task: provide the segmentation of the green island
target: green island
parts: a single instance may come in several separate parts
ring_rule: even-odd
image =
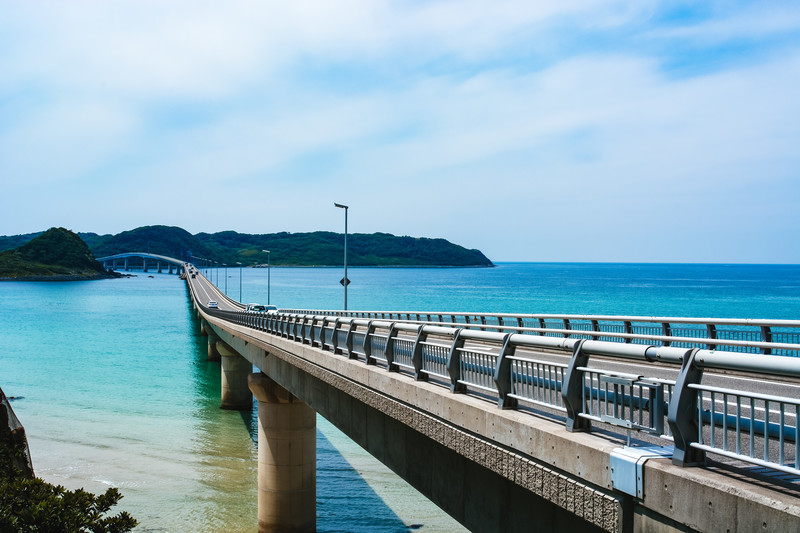
[[[270,250],[269,261],[272,266],[340,266],[343,261],[344,234],[330,232],[248,234],[231,231],[192,234],[179,227],[155,225],[142,227],[114,235],[100,235],[93,233],[77,233],[94,257],[103,257],[126,252],[144,252],[168,256],[197,263],[201,259],[229,265],[266,266],[269,255],[264,250]],[[367,267],[493,267],[493,263],[479,250],[468,249],[440,238],[418,238],[380,233],[367,234],[347,234],[348,265]],[[12,251],[20,259],[42,261],[42,255],[21,250],[49,233],[52,229],[45,233],[8,236],[0,236],[0,254],[0,277],[7,276],[5,253]],[[47,257],[53,259],[59,255],[50,253]]]
[[[13,249],[0,252],[0,280],[29,281],[68,281],[113,278],[122,274],[107,271],[101,263],[97,261],[84,241],[76,234],[64,228],[52,228]]]

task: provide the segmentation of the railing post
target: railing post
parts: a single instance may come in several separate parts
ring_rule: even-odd
[[[332,335],[333,335],[331,340],[332,350],[334,354],[341,352],[339,345],[339,329],[341,317],[337,317],[334,322],[334,326]]]
[[[397,330],[394,322],[392,322],[390,326],[386,341],[386,345],[384,354],[387,361],[388,369],[389,372],[399,372],[399,367],[394,362],[394,339],[397,335],[399,331]]]
[[[770,326],[761,326],[761,333],[763,342],[772,343],[772,331]],[[760,352],[767,355],[772,354],[772,347],[763,347]]]
[[[302,343],[302,326],[300,317],[295,314],[282,317],[281,327],[287,332],[287,337],[294,341],[298,341]],[[300,331],[300,335],[298,335],[298,328]]]
[[[418,331],[415,341],[412,356],[412,362],[415,374],[415,380],[420,381],[428,381],[428,374],[423,372],[422,369],[423,357],[422,359],[424,345],[423,344],[427,337],[427,335],[424,331],[424,325],[420,325]]]
[[[317,319],[317,316],[313,316],[311,320],[309,340],[310,340],[310,345],[313,347],[318,339],[315,337],[317,337],[315,331]],[[324,317],[322,317],[323,322],[324,321]]]
[[[633,332],[632,323],[629,321],[624,321],[623,326],[624,324],[624,333],[630,336]],[[625,343],[631,343],[632,341],[631,337],[626,337],[624,340]]]
[[[715,324],[706,324],[707,331],[707,335],[708,339],[716,339],[717,337]],[[717,345],[713,344],[707,343],[707,348],[710,350],[716,350]]]
[[[668,423],[674,440],[673,464],[681,466],[693,466],[705,463],[705,452],[691,447],[691,442],[697,442],[699,436],[700,424],[698,413],[698,396],[697,391],[689,387],[690,384],[699,384],[702,378],[703,370],[695,364],[695,358],[700,349],[695,348],[686,352],[683,358],[682,367],[676,383],[668,409]]]
[[[574,345],[573,354],[565,374],[562,386],[562,398],[567,411],[566,429],[571,432],[586,431],[591,431],[591,421],[585,418],[578,416],[586,410],[585,409],[584,398],[583,393],[585,384],[584,383],[583,371],[578,368],[585,367],[588,363],[589,357],[581,348],[587,339],[581,339]]]
[[[569,338],[571,334],[567,332],[572,329],[571,328],[571,324],[569,319],[564,317],[563,321],[563,325],[565,332],[563,335],[564,338]]]
[[[498,392],[498,407],[502,409],[513,409],[517,407],[518,403],[517,399],[510,396],[512,392],[511,375],[511,361],[510,357],[514,355],[515,346],[510,343],[511,334],[506,334],[503,339],[502,347],[497,362],[494,375],[494,379]]]
[[[465,393],[467,389],[466,385],[459,382],[460,374],[461,349],[463,348],[465,341],[461,336],[463,328],[456,329],[448,358],[447,369],[451,382],[450,389],[452,393]]]
[[[663,324],[662,322],[662,332],[663,336],[668,337],[672,337],[671,326],[668,322],[664,322]],[[662,342],[664,346],[670,346],[671,342],[670,340]]]
[[[353,352],[353,335],[355,331],[356,327],[355,318],[351,318],[345,339],[345,348],[347,351],[348,357],[350,360],[358,357]]]
[[[364,339],[363,351],[365,355],[367,365],[374,365],[375,361],[373,360],[371,354],[372,350],[371,342],[372,344],[372,336],[374,329],[373,320],[370,320],[368,323]]]
[[[324,351],[325,347],[326,335],[326,325],[328,321],[328,317],[323,315],[321,322],[320,330],[319,339],[318,338],[320,348]]]

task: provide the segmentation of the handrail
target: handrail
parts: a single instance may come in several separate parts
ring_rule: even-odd
[[[673,445],[672,463],[683,466],[704,464],[707,452],[800,476],[800,447],[797,443],[800,399],[703,384],[705,370],[800,379],[800,320],[617,316],[613,315],[533,315],[427,312],[383,312],[283,310],[265,313],[202,308],[208,315],[329,352],[448,387],[452,393],[493,395],[501,409],[548,409],[550,413],[563,413],[568,431],[591,431],[594,422],[626,430],[629,439],[632,432],[647,433]],[[637,361],[645,366],[656,363],[676,371],[675,380],[620,373],[602,368],[596,357]],[[552,361],[553,352],[570,356],[567,364]],[[187,277],[192,296],[197,300],[192,283]]]
[[[645,432],[674,445],[673,463],[686,466],[704,463],[708,452],[799,475],[797,438],[800,399],[770,396],[758,393],[717,388],[702,384],[704,370],[719,370],[800,378],[800,359],[758,354],[746,355],[705,349],[637,344],[470,329],[465,324],[417,323],[384,318],[358,318],[320,313],[223,311],[205,310],[213,317],[321,348],[321,350],[385,367],[388,371],[409,373],[417,380],[436,378],[453,393],[494,394],[499,408],[516,410],[522,403],[533,409],[543,407],[565,414],[568,431],[591,431],[593,422],[615,426],[629,432]],[[591,365],[592,358],[598,356],[665,364],[679,372],[675,381],[608,371]],[[571,355],[567,365],[536,358],[535,350],[558,351]],[[769,407],[779,403],[780,417],[774,420]],[[718,434],[733,431],[734,437],[721,439]],[[769,453],[770,448],[779,448],[778,460]],[[738,410],[728,400],[734,397]],[[717,405],[724,394],[723,407]],[[523,356],[517,348],[527,349]]]
[[[462,328],[517,333],[535,336],[549,336],[579,339],[586,338],[629,344],[654,344],[687,348],[695,347],[714,350],[800,357],[800,320],[672,317],[613,315],[520,314],[498,313],[366,311],[347,311],[282,309],[289,313],[385,320],[421,324],[447,324]]]

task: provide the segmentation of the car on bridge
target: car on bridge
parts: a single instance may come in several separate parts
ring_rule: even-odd
[[[247,311],[256,312],[264,312],[277,311],[277,306],[271,305],[265,305],[253,303],[247,305]]]
[[[218,307],[218,302],[212,300],[208,302],[207,307],[217,309]]]

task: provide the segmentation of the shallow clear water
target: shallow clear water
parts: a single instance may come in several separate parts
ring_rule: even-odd
[[[137,278],[63,283],[0,282],[0,386],[8,396],[21,397],[11,403],[27,431],[36,473],[48,481],[98,492],[117,485],[125,496],[117,509],[130,511],[142,524],[136,531],[253,531],[256,523],[256,448],[253,439],[255,414],[219,410],[220,365],[206,361],[206,339],[199,335],[184,284],[175,276],[138,274]],[[800,319],[800,266],[739,265],[657,265],[503,264],[491,269],[349,269],[349,309],[434,310],[547,313],[577,313],[774,318]],[[457,531],[459,526],[321,418],[318,422],[318,530],[323,531]],[[281,307],[333,309],[343,306],[342,269],[271,269],[270,302]],[[241,269],[242,301],[267,303],[267,270]],[[229,295],[239,299],[239,269],[209,273]]]

